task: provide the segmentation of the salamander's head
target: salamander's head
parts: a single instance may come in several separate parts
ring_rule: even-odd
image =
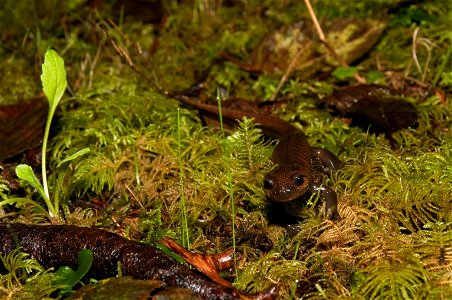
[[[267,196],[272,200],[276,202],[289,202],[299,198],[307,192],[311,190],[312,180],[311,172],[304,167],[299,165],[280,165],[266,175],[264,179],[264,190]]]

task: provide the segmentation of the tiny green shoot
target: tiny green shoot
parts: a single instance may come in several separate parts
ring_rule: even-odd
[[[137,155],[136,146],[134,145],[132,145],[133,163],[134,163],[135,175],[136,183],[138,188],[140,188],[141,184],[141,181],[139,171],[139,165]]]
[[[49,102],[49,110],[45,128],[42,150],[42,177],[45,195],[49,198],[49,194],[47,182],[46,167],[46,156],[47,144],[51,122],[57,106],[62,97],[67,86],[66,72],[63,59],[53,50],[49,49],[45,55],[44,63],[42,66],[42,72],[41,79],[44,92]]]
[[[76,284],[86,275],[91,267],[93,259],[93,254],[91,250],[87,249],[82,249],[78,254],[78,265],[75,271],[71,269],[71,268],[67,266],[62,266],[54,273],[60,278],[52,282],[55,286],[56,285],[62,286],[61,290],[61,294],[64,294],[70,291],[73,287]]]
[[[357,68],[355,67],[342,67],[342,66],[335,69],[332,74],[337,78],[341,80],[342,80],[353,77],[357,72]]]
[[[218,88],[217,91],[217,99],[218,111],[220,126],[221,133],[222,135],[223,140],[225,136],[224,130],[223,121],[222,111],[221,98],[220,93]]]
[[[47,181],[46,156],[47,146],[51,122],[57,106],[62,97],[67,86],[66,73],[63,59],[53,50],[49,49],[46,53],[42,69],[41,79],[44,93],[49,101],[49,110],[46,123],[42,148],[42,165],[41,169],[42,173],[42,179],[43,183],[41,184],[30,166],[23,164],[17,166],[15,170],[17,175],[20,179],[24,180],[34,187],[43,198],[47,206],[50,218],[54,218],[59,219],[59,203],[56,199],[53,204],[50,199]],[[63,164],[72,160],[90,151],[88,147],[75,153],[63,160],[58,164],[57,168]]]
[[[43,187],[34,173],[32,169],[29,165],[23,164],[21,164],[17,166],[15,170],[18,177],[23,180],[27,181],[31,186],[37,190],[39,194],[43,197],[49,209],[49,210],[53,211],[53,206],[48,196],[46,195]]]
[[[367,82],[373,83],[374,82],[379,79],[384,78],[384,73],[379,71],[371,71],[367,73],[366,78]]]

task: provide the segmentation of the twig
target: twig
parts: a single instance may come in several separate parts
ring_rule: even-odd
[[[318,20],[310,2],[310,0],[304,0],[305,4],[306,5],[309,12],[312,20],[315,26],[318,33],[319,37],[321,40],[321,41],[325,41],[326,38]]]
[[[338,61],[341,66],[345,67],[349,67],[349,66],[336,52],[327,42],[325,36],[311,4],[310,0],[304,0],[312,20],[315,26],[321,41],[325,46],[332,56]],[[353,76],[358,82],[363,84],[367,81],[357,73],[356,72]]]

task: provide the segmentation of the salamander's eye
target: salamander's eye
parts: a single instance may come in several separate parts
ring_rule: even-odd
[[[299,174],[295,176],[294,175],[293,182],[294,184],[298,186],[302,186],[304,183],[304,176],[300,174]]]
[[[269,190],[273,188],[273,185],[274,183],[272,179],[265,179],[264,182],[264,189]]]

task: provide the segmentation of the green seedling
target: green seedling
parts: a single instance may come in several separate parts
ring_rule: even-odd
[[[29,165],[23,164],[21,164],[17,166],[15,170],[18,177],[23,180],[27,181],[31,186],[37,190],[39,194],[43,197],[48,207],[50,213],[52,217],[54,212],[54,207],[46,193],[42,185],[34,173],[32,169]]]
[[[87,249],[82,249],[78,254],[78,265],[75,271],[70,268],[71,267],[65,266],[61,267],[54,273],[60,278],[52,282],[55,285],[61,286],[61,294],[64,294],[70,291],[73,287],[76,284],[87,274],[92,264],[93,258],[93,254],[91,250]]]
[[[41,79],[43,87],[43,90],[49,102],[49,110],[45,128],[42,149],[42,185],[38,180],[31,167],[25,164],[18,165],[16,168],[16,173],[19,178],[27,182],[34,187],[43,198],[47,206],[50,218],[54,218],[59,219],[59,200],[56,199],[52,202],[49,195],[49,190],[47,182],[46,155],[47,145],[51,123],[57,106],[61,99],[67,86],[66,73],[63,59],[53,50],[49,49],[45,55],[44,63],[42,66],[42,72]],[[90,151],[88,147],[79,151],[60,162],[58,166],[70,161]]]
[[[340,80],[344,80],[353,77],[357,72],[357,68],[355,67],[338,67],[332,72],[333,76]]]
[[[46,170],[46,151],[51,122],[57,106],[62,97],[67,86],[66,73],[63,60],[54,50],[50,49],[46,53],[44,63],[42,66],[42,72],[41,79],[43,87],[43,90],[49,102],[49,110],[45,130],[42,149],[42,177],[45,195],[49,198]]]
[[[366,78],[367,82],[372,83],[378,80],[379,79],[384,78],[384,73],[379,71],[371,71],[367,73]]]

